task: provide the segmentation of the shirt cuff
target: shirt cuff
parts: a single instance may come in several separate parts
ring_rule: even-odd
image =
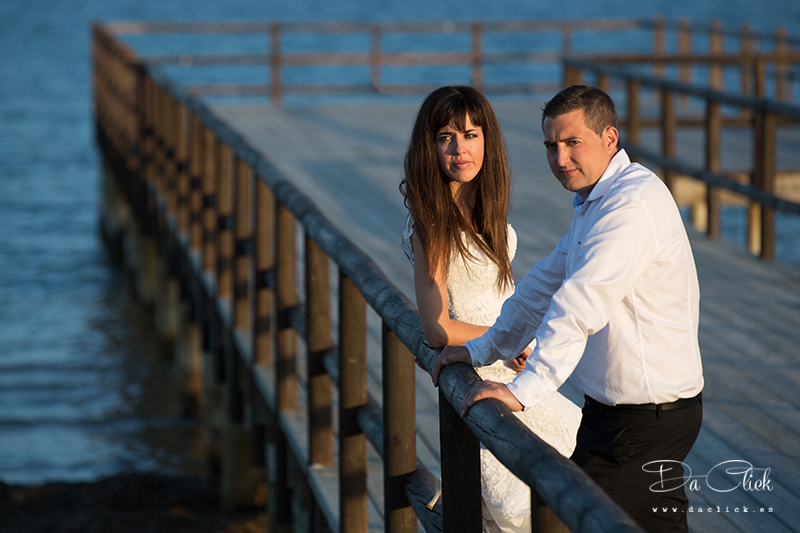
[[[481,336],[466,342],[463,346],[469,351],[472,366],[484,366],[484,362],[487,358],[483,354],[488,348],[485,340]]]
[[[506,385],[509,390],[524,407],[532,407],[541,401],[551,393],[543,381],[532,371],[527,369],[522,372],[511,382]]]

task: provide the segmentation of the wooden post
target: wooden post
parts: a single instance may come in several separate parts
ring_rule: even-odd
[[[296,381],[296,333],[290,323],[290,315],[298,304],[296,285],[296,262],[295,219],[292,213],[286,207],[279,205],[277,215],[277,252],[276,275],[277,316],[276,377],[276,401],[278,411],[291,411],[296,409],[297,404]]]
[[[254,196],[253,183],[253,173],[250,167],[244,161],[237,159],[235,163],[234,195],[235,213],[235,255],[233,275],[233,328],[241,330],[251,328],[251,318],[250,275],[252,268],[253,258],[252,201]]]
[[[547,506],[532,486],[531,491],[531,533],[570,533],[570,530],[552,510],[551,508]]]
[[[742,60],[740,67],[741,87],[743,96],[751,96],[756,94],[755,79],[755,64],[753,57],[756,50],[756,41],[752,35],[752,30],[749,24],[746,22],[741,25],[740,36],[740,53]],[[742,106],[740,112],[741,119],[750,121],[753,120],[752,109]]]
[[[776,152],[776,117],[760,108],[756,113],[755,129],[754,174],[753,184],[769,194],[775,194]],[[775,242],[774,227],[774,209],[760,204],[760,246],[756,246],[751,237],[750,249],[759,249],[761,259],[774,259]],[[755,231],[752,227],[749,232],[752,236]],[[752,225],[754,221],[752,214],[750,220]]]
[[[183,344],[180,350],[176,352],[176,364],[182,377],[184,410],[188,413],[198,413],[202,411],[206,419],[213,417],[215,406],[212,399],[203,396],[203,348],[204,330],[207,320],[202,299],[197,288],[198,280],[191,278],[184,282],[193,289],[189,301],[184,303]],[[202,213],[202,189],[205,155],[205,137],[200,119],[183,106],[185,135],[184,140],[187,160],[190,161],[180,176],[179,189],[182,199],[180,200],[179,223],[187,234],[189,247],[197,250],[201,249],[203,236]],[[186,258],[187,265],[192,258]],[[190,275],[190,268],[184,275]],[[209,448],[215,448],[213,442]]]
[[[766,61],[760,57],[755,58],[754,74],[755,78],[755,89],[756,97],[761,98],[766,97]]]
[[[627,101],[627,134],[626,142],[633,146],[638,145],[639,141],[640,121],[639,107],[640,93],[640,83],[630,78],[627,83],[627,90],[628,94]]]
[[[156,135],[155,115],[157,108],[156,85],[151,76],[145,76],[145,116],[149,116],[148,123],[148,151],[144,156],[146,163],[142,171],[139,194],[140,208],[138,212],[139,218],[137,226],[139,230],[136,241],[138,295],[141,301],[147,304],[155,304],[159,276],[161,272],[160,263],[158,259],[158,234],[157,230],[158,210],[158,178],[154,157],[158,156],[159,151],[155,141]]]
[[[311,238],[307,236],[305,252],[306,270],[308,360],[308,412],[309,434],[309,464],[333,465],[332,389],[331,379],[324,367],[324,357],[333,347],[330,313],[330,285],[329,260],[327,256]]]
[[[741,25],[740,36],[740,53],[743,58],[743,62],[740,71],[742,94],[746,96],[751,95],[755,93],[755,89],[753,85],[753,74],[751,70],[753,67],[752,60],[752,56],[754,52],[754,40],[752,36],[752,30],[749,23],[745,22]],[[748,109],[743,106],[742,110],[743,116],[747,116]]]
[[[179,387],[179,394],[182,405],[182,413],[187,416],[197,416],[202,415],[208,418],[207,403],[202,393],[203,389],[200,373],[190,371],[194,368],[202,368],[203,354],[203,332],[201,326],[197,323],[193,314],[191,302],[185,300],[180,303],[180,318],[177,329],[174,358],[175,362],[175,367],[180,378]]]
[[[340,531],[351,533],[366,533],[368,529],[367,508],[367,439],[358,426],[357,413],[366,403],[367,398],[366,379],[366,303],[351,280],[340,272],[339,287],[339,322],[340,326],[339,339],[339,435]]]
[[[655,76],[661,78],[664,76],[664,65],[660,60],[664,55],[665,46],[664,23],[664,18],[660,15],[655,15],[653,22],[653,56],[655,60]]]
[[[764,114],[754,109],[753,112],[753,171],[751,177],[751,185],[762,190],[764,164],[763,127],[762,123],[764,118]],[[748,211],[747,244],[749,251],[755,255],[760,255],[761,249],[761,204],[756,201],[751,199],[748,203]]]
[[[713,19],[710,26],[709,41],[709,51],[712,56],[722,56],[724,49],[724,43],[721,28],[721,22],[717,19]],[[723,77],[722,64],[718,61],[712,61],[709,70],[709,84],[712,89],[717,90],[723,90],[724,82]]]
[[[202,191],[203,177],[203,171],[205,159],[205,137],[201,121],[196,115],[192,115],[191,154],[191,169],[189,215],[190,227],[190,237],[189,241],[192,248],[201,249],[203,238],[203,228],[201,215],[203,207],[203,195]]]
[[[265,504],[265,494],[261,487],[265,482],[265,469],[252,464],[251,441],[243,422],[244,405],[242,399],[242,387],[240,370],[241,358],[234,348],[231,332],[226,332],[224,345],[226,370],[226,383],[222,393],[222,421],[220,430],[221,436],[221,494],[224,508],[231,510],[260,507]]]
[[[568,87],[573,85],[577,85],[582,83],[582,74],[580,68],[572,65],[564,65],[564,74],[563,86]]]
[[[224,507],[229,510],[246,509],[260,507],[265,504],[265,493],[262,486],[265,481],[265,471],[263,467],[253,465],[251,461],[251,447],[253,443],[243,425],[235,422],[226,417],[223,429],[222,480],[221,493]]]
[[[262,180],[258,179],[256,183],[256,208],[255,249],[254,272],[255,288],[253,320],[254,360],[254,365],[267,365],[272,363],[274,346],[273,339],[273,327],[275,315],[274,283],[275,265],[274,241],[276,204],[273,192],[269,188]]]
[[[205,439],[211,471],[223,475],[222,468],[225,450],[223,441],[224,437],[223,431],[227,413],[223,385],[225,379],[224,352],[226,348],[226,341],[223,329],[212,298],[213,294],[207,293],[200,278],[195,278],[196,292],[194,296],[202,302],[199,312],[204,315],[201,321],[203,338],[203,357],[198,367],[187,368],[186,372],[192,382],[199,383],[198,389],[203,392],[197,395],[203,396],[204,404]]]
[[[371,37],[370,60],[370,75],[372,88],[376,91],[379,91],[381,83],[382,51],[382,31],[380,25],[372,25],[370,36]]]
[[[152,303],[156,333],[160,336],[163,334],[164,320],[163,281],[164,267],[157,250],[159,238],[162,234],[164,220],[160,207],[164,192],[165,149],[164,134],[166,123],[163,102],[163,91],[151,77],[147,76],[145,82],[147,128],[150,130],[150,143],[149,159],[142,169],[145,174],[147,201],[148,207],[145,214],[145,220],[141,221],[144,229],[141,241],[142,247],[140,251],[142,261],[139,274],[147,274],[143,281],[151,294],[148,302]]]
[[[217,212],[218,205],[217,184],[218,167],[217,140],[213,131],[208,128],[204,128],[205,145],[204,162],[202,177],[202,203],[203,207],[202,216],[203,237],[202,242],[202,262],[203,268],[206,272],[217,273],[217,251],[218,247],[217,238],[218,217]]]
[[[154,162],[153,158],[156,152],[154,137],[154,97],[153,82],[150,76],[142,74],[139,80],[139,114],[142,127],[139,142],[139,159],[140,163],[138,181],[134,198],[134,222],[131,234],[136,293],[139,300],[148,305],[153,303],[155,288],[155,256],[157,252],[157,245],[150,230],[153,212],[151,208],[154,203],[148,191],[155,182]]]
[[[180,120],[180,109],[177,101],[170,96],[165,94],[165,100],[168,118],[166,123],[167,129],[165,138],[167,151],[167,162],[165,188],[166,201],[165,204],[167,215],[172,218],[177,216],[177,182],[179,170],[179,132],[181,123]]]
[[[150,184],[156,200],[153,205],[157,205],[157,199],[163,195],[163,187],[166,152],[164,141],[164,134],[166,118],[163,105],[163,90],[152,78],[148,76],[146,87],[149,105],[147,111],[149,118],[149,126],[152,132],[152,150],[150,156],[150,163],[147,167],[147,180]],[[150,213],[156,215],[155,210]]]
[[[715,174],[720,173],[720,156],[721,122],[720,107],[719,102],[708,99],[707,103],[705,123],[705,167],[708,172]],[[721,210],[720,188],[709,184],[706,188],[707,220],[707,234],[713,238],[718,238],[721,233],[720,224]]]
[[[235,163],[231,149],[227,144],[217,143],[218,176],[216,180],[217,184],[217,238],[218,246],[216,288],[217,297],[221,299],[229,299],[233,297],[234,226],[233,209],[233,167]]]
[[[474,23],[471,25],[472,45],[472,83],[477,89],[482,90],[483,86],[482,53],[482,28],[480,23]]]
[[[289,471],[289,452],[286,437],[277,425],[277,419],[275,418],[272,425],[273,433],[273,442],[267,447],[268,461],[269,467],[268,471],[270,487],[269,492],[269,524],[268,531],[279,533],[292,533],[292,491],[288,485]]]
[[[384,322],[382,334],[383,434],[384,454],[384,523],[386,533],[408,533],[417,532],[416,516],[406,497],[404,488],[406,477],[416,470],[415,413],[415,382],[413,356]]]
[[[664,157],[671,159],[675,157],[675,152],[676,120],[674,98],[673,92],[662,88],[661,93],[661,131],[662,153]],[[665,166],[662,170],[663,175],[663,179],[668,188],[674,193],[675,184],[674,181],[674,172]]]
[[[189,204],[191,188],[191,175],[192,169],[189,158],[191,152],[192,134],[192,117],[185,104],[181,102],[179,106],[179,117],[177,148],[178,173],[177,178],[177,228],[180,233],[188,233],[190,226],[190,211]]]
[[[271,25],[270,30],[270,76],[271,100],[274,105],[280,105],[282,96],[281,79],[281,25],[276,23]]]
[[[478,440],[473,434],[439,389],[440,444],[442,481],[442,517],[444,533],[480,533],[482,529],[482,509],[480,485],[480,445]]]
[[[609,77],[607,73],[601,72],[598,74],[597,87],[605,93],[609,93]]]
[[[768,193],[774,195],[775,191],[776,163],[776,117],[766,112],[762,121],[763,129],[762,139],[764,148],[762,176],[761,181],[763,190]],[[761,241],[760,258],[765,259],[773,259],[775,255],[775,212],[773,208],[761,205]]]
[[[761,247],[761,204],[751,199],[748,204],[747,219],[747,246],[749,251],[755,255],[760,255]]]
[[[290,531],[292,520],[292,492],[289,481],[289,472],[290,452],[286,438],[277,421],[282,411],[294,411],[297,406],[296,381],[296,334],[289,321],[289,315],[297,304],[296,276],[295,220],[292,214],[286,207],[279,205],[275,211],[275,250],[274,285],[276,300],[275,315],[276,319],[275,370],[276,410],[272,425],[275,431],[273,439],[275,454],[270,462],[271,478],[271,493],[269,513],[272,521],[270,530]],[[259,261],[260,252],[256,253]],[[259,218],[261,209],[259,204]]]
[[[692,76],[691,63],[688,58],[692,52],[692,45],[691,22],[685,17],[681,17],[679,22],[678,37],[678,54],[688,59],[680,61],[679,68],[679,79],[682,83],[687,84],[691,83]],[[681,102],[685,104],[686,98],[686,94],[681,94]]]
[[[179,149],[180,109],[176,101],[165,91],[161,91],[164,118],[162,124],[164,131],[162,136],[164,145],[165,162],[162,168],[163,176],[163,209],[159,214],[161,228],[159,267],[159,286],[156,293],[154,311],[158,330],[169,345],[169,357],[175,358],[174,344],[179,326],[181,306],[180,295],[180,284],[177,276],[175,242],[170,226],[170,220],[177,216],[177,185],[179,169],[176,163]]]
[[[162,147],[162,161],[159,169],[161,176],[159,195],[163,202],[164,209],[162,211],[165,215],[168,213],[171,200],[171,181],[173,173],[175,157],[174,146],[172,132],[175,123],[172,113],[171,98],[167,91],[159,86],[159,100],[160,112],[162,116],[161,121],[161,125],[162,131],[160,136]],[[166,232],[166,225],[164,229]]]
[[[789,91],[788,76],[788,72],[786,63],[783,57],[788,53],[787,31],[785,27],[780,27],[776,30],[775,51],[778,56],[775,63],[776,89],[776,100],[780,102],[792,102],[792,91]]]

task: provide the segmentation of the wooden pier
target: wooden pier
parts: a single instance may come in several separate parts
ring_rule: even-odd
[[[795,509],[800,501],[800,484],[794,481],[800,467],[800,403],[793,392],[800,383],[800,361],[794,324],[800,324],[800,270],[761,260],[732,244],[711,239],[690,228],[701,285],[701,346],[707,383],[704,393],[705,419],[703,429],[688,462],[695,474],[707,472],[712,466],[731,459],[745,460],[760,468],[771,468],[772,493],[718,494],[706,489],[691,494],[693,506],[747,506],[751,509],[771,505],[775,512],[769,517],[714,513],[692,515],[692,531],[793,531],[800,516]],[[219,106],[213,110],[230,125],[234,125],[251,144],[271,156],[284,173],[294,176],[327,217],[336,223],[377,262],[381,269],[405,294],[413,294],[413,274],[398,244],[405,213],[397,188],[404,149],[415,105],[325,106],[294,108]],[[571,197],[550,174],[537,128],[537,103],[497,101],[493,102],[509,146],[514,173],[511,221],[521,238],[514,266],[518,278],[539,258],[550,251],[572,220]],[[437,430],[437,425],[420,423],[420,419],[436,421],[435,405],[437,395],[424,371],[417,370],[418,454],[430,460],[429,468],[436,473],[437,433],[432,437],[423,434]],[[564,392],[578,403],[581,397],[569,388]],[[379,390],[379,380],[369,384]]]
[[[538,531],[563,531],[555,513],[574,531],[635,531],[635,527],[567,461],[553,455],[530,432],[511,423],[501,408],[474,409],[459,428],[426,373],[412,365],[410,351],[428,363],[436,355],[423,345],[419,321],[405,295],[413,295],[412,270],[398,244],[406,212],[398,191],[403,155],[419,100],[405,98],[394,101],[289,105],[201,102],[166,76],[148,68],[100,27],[96,29],[97,84],[99,139],[106,163],[105,226],[109,240],[124,238],[136,262],[141,296],[153,303],[161,332],[176,343],[176,359],[187,375],[184,394],[209,421],[209,437],[218,451],[227,505],[250,504],[264,481],[268,481],[271,528],[313,531],[466,531],[476,527],[445,502],[475,497],[474,483],[460,495],[452,483],[432,511],[425,507],[435,476],[452,479],[444,453],[468,453],[474,442],[466,426],[502,459],[516,454],[493,440],[498,430],[518,437],[531,458],[518,474],[533,486]],[[704,428],[687,462],[698,485],[690,492],[692,531],[795,532],[800,524],[800,386],[800,270],[756,258],[754,254],[689,228],[701,283],[700,339],[706,377]],[[549,172],[542,145],[539,107],[553,93],[537,93],[523,97],[491,97],[508,145],[514,179],[510,219],[520,237],[514,268],[518,279],[552,248],[571,222],[571,199]],[[704,160],[672,166],[668,157],[658,161],[675,174],[709,180],[727,166],[706,149]],[[796,208],[790,199],[773,197],[754,186],[735,189],[763,210]],[[455,404],[476,376],[462,368],[443,379],[443,396]],[[744,477],[722,472],[725,461],[738,468],[747,462],[768,486],[735,487]],[[632,92],[649,80],[626,78],[623,113],[630,138]],[[777,176],[774,158],[752,156],[753,174]],[[640,154],[660,157],[646,135],[665,121],[642,127]],[[718,225],[713,193],[704,213],[707,229]],[[722,151],[740,150],[741,135],[721,139]],[[448,443],[464,442],[464,451],[439,448],[440,431]],[[581,395],[567,384],[562,391],[579,404]]]

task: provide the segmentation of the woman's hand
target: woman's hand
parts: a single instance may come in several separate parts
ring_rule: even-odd
[[[530,347],[526,347],[524,351],[518,356],[513,359],[506,361],[506,366],[518,373],[522,372],[526,366],[526,361],[529,356],[532,352],[532,350]]]
[[[434,363],[432,374],[433,385],[438,388],[439,375],[444,366],[455,363],[460,362],[471,364],[471,357],[469,351],[463,346],[446,346],[437,358]]]

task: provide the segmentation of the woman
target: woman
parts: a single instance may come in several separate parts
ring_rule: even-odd
[[[403,233],[402,246],[414,268],[415,292],[425,338],[430,346],[460,345],[483,334],[500,314],[502,303],[514,290],[511,262],[516,251],[517,236],[507,221],[510,181],[504,141],[493,110],[483,95],[472,87],[456,86],[437,89],[426,98],[417,115],[405,160],[405,177],[399,186],[409,212]],[[482,445],[481,466],[484,526],[486,531],[530,531],[530,493],[528,487],[509,471]],[[558,393],[534,407],[515,414],[541,438],[567,457],[571,455],[581,414],[577,406]],[[516,359],[475,369],[482,378],[507,383],[524,367],[529,348]]]

